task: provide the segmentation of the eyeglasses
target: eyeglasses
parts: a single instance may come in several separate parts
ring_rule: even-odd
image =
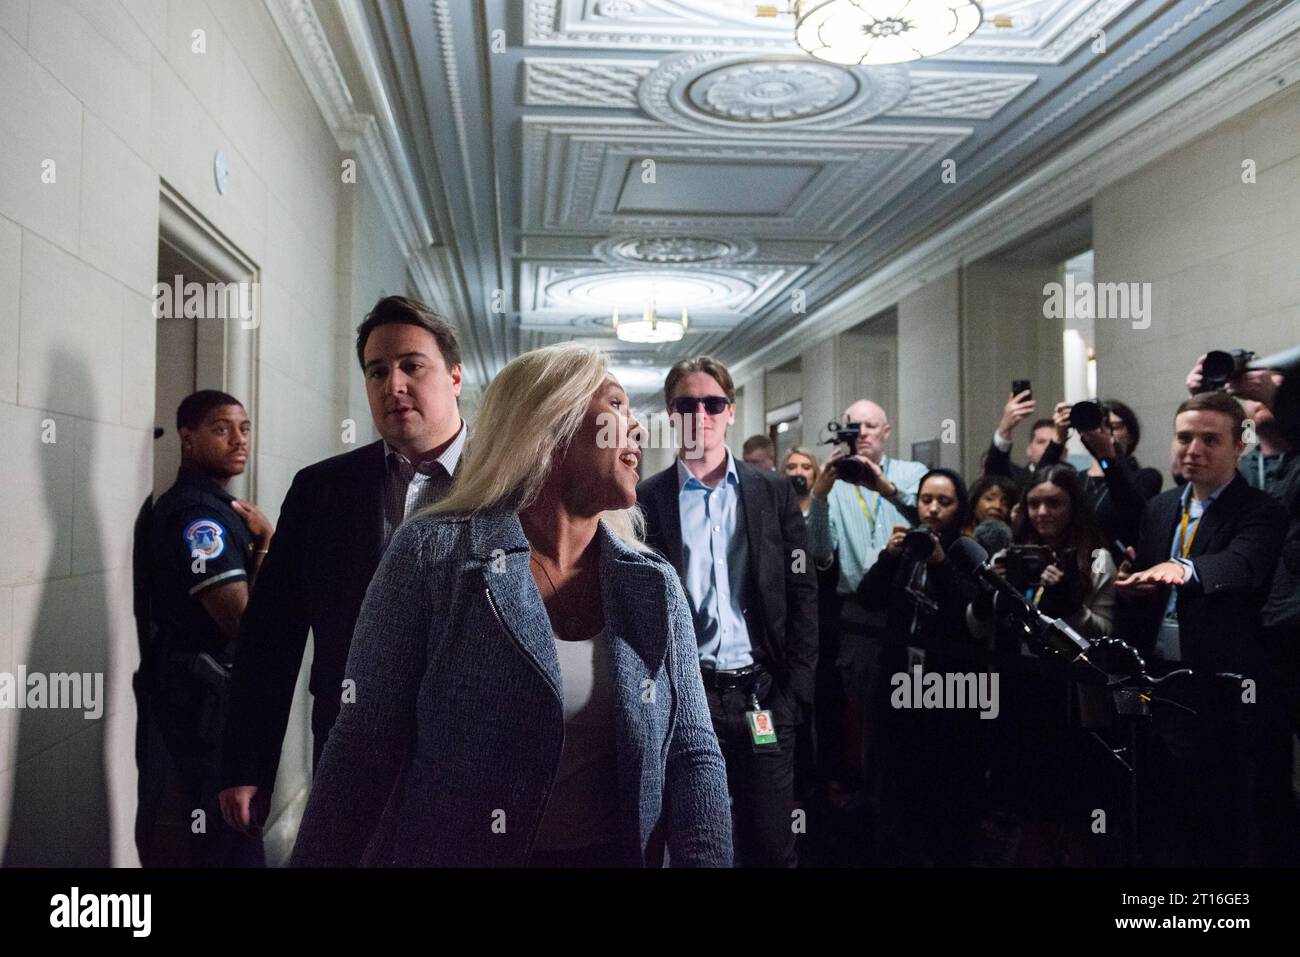
[[[703,396],[697,397],[684,396],[673,399],[670,406],[672,410],[680,415],[689,415],[695,413],[699,405],[703,404],[705,412],[712,416],[721,414],[730,404],[730,400],[723,396]]]

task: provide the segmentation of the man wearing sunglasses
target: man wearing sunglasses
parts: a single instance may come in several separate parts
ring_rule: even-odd
[[[712,720],[726,763],[734,812],[736,857],[745,866],[795,867],[794,790],[794,749],[797,726],[811,710],[817,654],[817,595],[815,574],[805,552],[803,520],[794,488],[783,476],[737,461],[726,446],[726,432],[735,419],[733,382],[724,365],[709,356],[676,362],[665,379],[665,401],[682,446],[675,464],[638,485],[638,501],[647,518],[647,541],[673,564],[682,580],[694,621],[702,671]]]

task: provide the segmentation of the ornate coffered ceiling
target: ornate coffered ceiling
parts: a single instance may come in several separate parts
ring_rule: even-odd
[[[986,0],[984,24],[969,41],[938,57],[894,67],[844,69],[807,57],[794,45],[792,17],[756,18],[756,0],[410,0],[376,4],[355,0],[267,0],[290,11],[289,25],[332,4],[341,15],[321,13],[323,43],[350,47],[334,69],[364,74],[358,85],[381,90],[399,129],[378,125],[420,185],[390,192],[427,197],[429,208],[403,219],[407,247],[436,236],[435,244],[413,254],[413,274],[459,321],[480,382],[524,348],[565,338],[596,342],[614,351],[619,372],[632,392],[651,398],[664,368],[679,356],[707,350],[744,369],[779,342],[810,335],[809,318],[943,229],[994,206],[1022,180],[1139,99],[1151,98],[1188,67],[1289,6],[1274,0]],[[632,346],[614,339],[609,314],[636,315],[650,293],[665,316],[689,305],[692,327],[683,342],[657,347]],[[374,140],[374,124],[352,116],[343,124]],[[326,89],[325,102],[338,111],[339,90]]]

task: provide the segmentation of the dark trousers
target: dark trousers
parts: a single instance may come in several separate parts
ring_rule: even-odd
[[[774,693],[760,694],[760,703],[772,710],[780,750],[754,752],[746,714],[750,707],[749,695],[739,690],[706,691],[711,718],[727,768],[728,786],[732,802],[735,854],[738,864],[749,867],[796,867],[794,800],[794,759],[796,724]]]
[[[845,696],[843,681],[838,661],[840,646],[838,621],[822,622],[819,627],[819,655],[816,668],[813,725],[817,776],[822,786],[831,781],[844,781],[848,776],[844,754],[845,744],[844,726]]]
[[[837,659],[846,705],[843,728],[845,764],[848,775],[860,774],[863,792],[867,805],[873,812],[878,810],[880,801],[879,758],[880,743],[877,723],[870,711],[874,691],[882,681],[881,658],[886,641],[884,627],[842,620],[839,627],[839,651]]]
[[[1293,621],[1264,630],[1264,646],[1267,657],[1258,680],[1258,732],[1254,737],[1257,756],[1257,786],[1255,808],[1259,823],[1251,863],[1259,866],[1293,867],[1300,863],[1300,815],[1297,811],[1294,783],[1294,732],[1300,725],[1300,622]]]
[[[157,693],[151,697],[143,728],[138,732],[140,748],[140,802],[136,824],[137,843],[143,867],[254,867],[266,867],[262,838],[243,835],[226,825],[219,807],[220,774],[220,748],[195,734],[193,708],[178,708],[175,701]]]

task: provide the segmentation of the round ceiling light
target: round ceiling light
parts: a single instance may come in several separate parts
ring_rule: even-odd
[[[800,47],[819,59],[845,65],[872,65],[901,63],[939,54],[966,40],[982,23],[982,10],[974,0],[799,0],[796,10],[795,38]]]

